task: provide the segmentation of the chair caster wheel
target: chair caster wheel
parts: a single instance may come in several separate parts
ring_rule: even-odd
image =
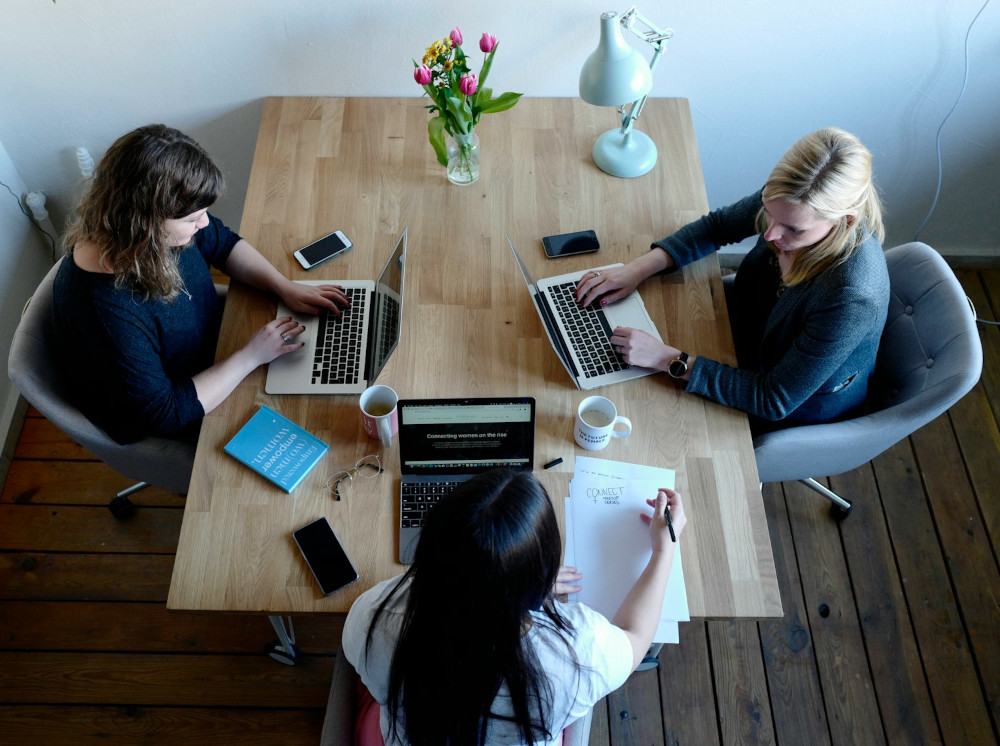
[[[830,506],[829,514],[834,520],[841,521],[847,518],[850,514],[853,506],[849,504],[848,507],[844,508],[835,503]]]
[[[300,651],[298,646],[293,645],[291,654],[279,643],[273,645],[268,654],[273,659],[283,664],[291,666],[296,666],[298,655]]]
[[[108,508],[116,519],[123,520],[130,518],[135,514],[135,505],[129,500],[127,496],[122,495],[116,497],[109,503]]]

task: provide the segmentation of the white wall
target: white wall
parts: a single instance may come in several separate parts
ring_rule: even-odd
[[[55,252],[52,241],[32,226],[19,207],[19,198],[28,191],[22,179],[10,159],[4,145],[0,141],[0,181],[4,186],[0,186],[0,263],[5,268],[0,274],[0,360],[5,371],[12,337],[24,305],[34,290],[38,281],[51,266]],[[18,393],[4,373],[0,378],[0,443],[2,443],[14,415]],[[5,466],[8,454],[4,452],[0,466],[0,474]],[[51,236],[54,232],[49,223],[48,228]]]
[[[576,96],[579,66],[596,44],[600,11],[626,9],[606,0],[516,0],[487,4],[432,0],[345,2],[326,0],[169,0],[5,0],[0,15],[0,44],[4,61],[0,83],[0,138],[31,188],[46,191],[59,226],[71,206],[78,180],[74,149],[82,144],[98,157],[116,136],[139,124],[162,120],[190,132],[227,171],[231,190],[216,212],[238,225],[263,96],[273,95],[418,95],[410,61],[458,22],[472,42],[486,29],[499,36],[502,44],[490,82],[498,90],[519,90],[533,96]],[[962,86],[964,32],[984,0],[880,0],[734,2],[640,2],[639,11],[677,32],[657,72],[653,95],[690,98],[711,206],[721,206],[758,187],[778,157],[801,133],[833,123],[857,133],[875,153],[877,178],[888,205],[889,244],[911,239],[932,201],[936,174],[934,134]],[[992,217],[1000,184],[1000,2],[991,3],[972,32],[969,85],[961,105],[943,132],[944,181],[940,205],[921,237],[945,252],[1000,254],[1000,225]]]

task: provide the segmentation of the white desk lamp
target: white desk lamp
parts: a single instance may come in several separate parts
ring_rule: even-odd
[[[606,12],[601,15],[601,37],[598,47],[586,60],[580,74],[579,91],[582,99],[591,104],[601,106],[618,106],[622,119],[621,128],[604,132],[593,145],[593,158],[597,166],[609,174],[620,177],[637,177],[651,170],[657,161],[657,149],[652,140],[644,133],[634,130],[633,123],[638,117],[652,85],[652,74],[666,45],[666,41],[673,36],[673,29],[659,29],[637,12],[634,5],[619,18],[615,12]],[[650,63],[622,37],[623,27],[653,46],[655,51]],[[640,32],[634,28],[636,20],[648,29]],[[626,114],[624,105],[630,102],[631,106]]]

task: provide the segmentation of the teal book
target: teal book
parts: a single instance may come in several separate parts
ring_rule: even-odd
[[[328,451],[329,446],[310,433],[265,405],[263,405],[224,447],[224,451],[269,480],[287,493],[291,493]]]

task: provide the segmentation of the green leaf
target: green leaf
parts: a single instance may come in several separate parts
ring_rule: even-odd
[[[502,94],[496,98],[492,98],[484,103],[481,107],[481,114],[501,112],[512,108],[523,94],[507,92]]]
[[[439,116],[429,120],[428,127],[428,134],[430,143],[434,150],[438,161],[443,166],[447,166],[447,149],[444,136],[445,122],[443,118]]]
[[[484,86],[491,68],[493,59],[499,44],[497,44],[486,57],[479,76],[479,83]]]

